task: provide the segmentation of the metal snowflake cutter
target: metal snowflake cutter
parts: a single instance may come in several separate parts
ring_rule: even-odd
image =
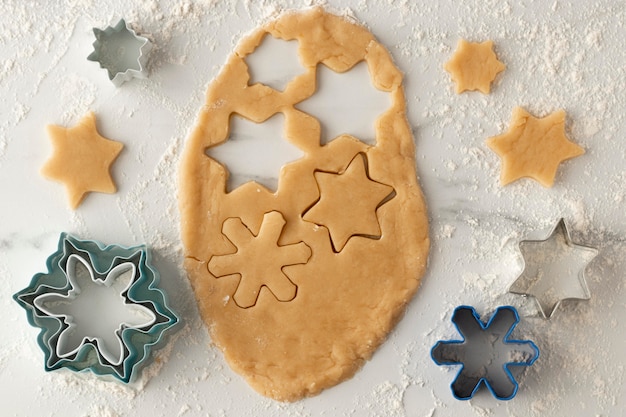
[[[127,248],[116,245],[104,246],[94,241],[83,241],[64,233],[60,237],[57,251],[47,259],[48,272],[34,275],[29,286],[15,294],[13,298],[26,310],[29,323],[41,330],[38,336],[38,343],[45,355],[44,370],[49,371],[65,368],[78,372],[89,370],[99,376],[111,376],[125,383],[130,382],[140,369],[148,363],[153,349],[157,348],[163,341],[162,335],[180,320],[168,307],[165,294],[158,288],[159,273],[151,266],[149,253],[144,245]]]
[[[88,60],[98,62],[101,68],[107,69],[109,79],[118,87],[133,77],[140,78],[146,78],[146,65],[149,51],[152,49],[152,45],[146,37],[139,36],[122,18],[115,26],[110,26],[103,30],[94,27],[93,30],[96,40],[93,44],[94,50],[87,58]]]
[[[508,367],[514,366],[531,366],[539,356],[539,348],[531,341],[510,340],[509,337],[519,321],[519,316],[515,308],[508,306],[500,306],[485,325],[482,321],[474,308],[469,306],[458,306],[452,316],[452,321],[461,335],[462,340],[438,341],[431,350],[431,357],[437,365],[461,365],[461,368],[451,385],[452,392],[455,398],[462,400],[470,400],[483,382],[497,400],[511,400],[516,394],[519,386]]]

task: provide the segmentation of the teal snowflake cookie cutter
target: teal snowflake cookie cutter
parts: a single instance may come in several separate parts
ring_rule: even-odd
[[[30,324],[41,329],[37,340],[45,356],[44,369],[50,371],[65,368],[78,372],[89,370],[99,376],[110,376],[125,383],[130,382],[149,361],[153,350],[158,348],[164,341],[163,335],[179,322],[177,315],[168,307],[166,295],[158,288],[159,274],[151,265],[149,252],[145,246],[127,247],[116,245],[105,246],[97,242],[78,239],[63,232],[60,237],[57,251],[47,259],[48,272],[35,274],[28,287],[16,293],[13,297],[25,310]],[[80,343],[72,349],[66,349],[76,331],[75,321],[81,319],[68,313],[53,311],[76,302],[82,291],[86,293],[87,287],[79,288],[87,282],[98,291],[117,291],[111,284],[121,280],[124,273],[128,282],[118,294],[125,307],[141,311],[144,319],[136,324],[122,322],[115,330],[115,336],[119,345],[117,355],[112,354],[100,336],[86,335],[80,338]],[[98,307],[93,305],[90,314]]]

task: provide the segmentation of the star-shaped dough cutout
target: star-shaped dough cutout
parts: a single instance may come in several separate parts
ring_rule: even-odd
[[[444,64],[444,69],[449,72],[453,80],[456,84],[456,93],[459,94],[465,91],[471,91],[478,90],[485,94],[489,94],[492,81],[495,79],[496,75],[506,68],[504,64],[498,60],[493,48],[493,41],[489,40],[481,43],[472,43],[460,38],[455,52],[449,61]]]
[[[550,235],[544,240],[520,242],[519,247],[524,260],[525,268],[509,289],[510,293],[535,297],[541,313],[545,318],[550,318],[562,301],[571,299],[588,300],[591,296],[584,277],[584,271],[593,258],[598,254],[596,249],[576,244],[571,241],[565,222],[562,218]]]
[[[358,236],[376,239],[381,238],[381,231],[377,216],[377,209],[393,197],[394,190],[391,186],[372,180],[369,176],[367,168],[367,160],[365,154],[358,154],[352,160],[343,173],[336,173],[317,171],[314,175],[320,191],[320,197],[303,215],[304,220],[326,227],[329,231],[334,252],[340,252],[352,236]]]
[[[50,124],[47,129],[54,148],[53,154],[40,171],[45,177],[64,183],[66,187],[71,208],[76,209],[88,192],[95,192],[112,193],[116,192],[116,186],[110,174],[110,167],[123,148],[123,144],[103,137],[97,132],[95,114],[90,111],[75,127],[67,128]]]
[[[274,211],[265,214],[258,233],[256,237],[252,232],[239,218],[228,218],[223,225],[222,232],[237,248],[236,252],[230,254],[213,256],[208,263],[208,269],[217,278],[237,274],[241,276],[239,284],[233,297],[236,304],[244,309],[255,305],[262,287],[267,287],[279,301],[290,301],[294,299],[298,288],[289,278],[283,269],[287,266],[307,263],[311,255],[311,248],[303,242],[279,246],[278,242],[285,224],[284,218],[280,212]]]
[[[502,167],[500,179],[501,184],[505,185],[524,177],[530,177],[546,187],[552,187],[559,164],[568,159],[584,154],[585,150],[568,139],[565,134],[565,111],[560,110],[542,118],[536,118],[520,107],[515,107],[509,129],[506,133],[487,139],[486,144],[502,159]]]

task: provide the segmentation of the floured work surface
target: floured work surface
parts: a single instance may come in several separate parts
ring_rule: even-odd
[[[415,149],[407,117],[401,75],[385,48],[364,28],[316,8],[301,12],[286,13],[242,40],[216,79],[211,84],[195,130],[187,142],[180,173],[180,204],[187,269],[201,313],[215,344],[223,351],[230,366],[245,377],[254,390],[277,400],[291,401],[317,393],[353,375],[388,335],[417,289],[426,266],[429,244],[426,208],[415,174]],[[294,107],[316,92],[316,66],[320,63],[341,74],[365,59],[375,88],[388,93],[391,106],[376,120],[374,147],[345,134],[320,145],[321,126],[318,120]],[[229,118],[236,114],[260,124],[280,111],[285,117],[285,138],[305,153],[303,157],[282,167],[275,193],[253,181],[244,184],[227,193],[228,168],[206,155],[207,151],[229,140]],[[267,36],[298,41],[300,60],[305,69],[280,91],[258,83],[249,85],[250,77],[245,59]]]

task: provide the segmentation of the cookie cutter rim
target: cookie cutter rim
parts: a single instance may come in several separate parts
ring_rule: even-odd
[[[125,344],[120,336],[126,328],[141,328],[151,326],[156,322],[156,315],[149,309],[145,309],[151,312],[150,320],[141,325],[136,325],[126,322],[121,322],[115,332],[117,336],[116,341],[119,345],[120,356],[117,360],[109,349],[105,347],[106,343],[102,337],[98,336],[91,338],[87,336],[83,337],[81,343],[73,349],[66,351],[60,349],[62,343],[57,338],[58,342],[55,346],[48,345],[51,348],[55,348],[56,356],[64,359],[70,357],[75,357],[86,342],[92,340],[98,347],[99,353],[110,363],[116,366],[120,365],[124,358]],[[63,320],[67,325],[59,335],[59,339],[66,332],[70,332],[77,327],[76,321],[74,316],[69,314],[60,314],[52,312],[46,305],[48,301],[44,299],[56,295],[55,298],[64,299],[68,301],[75,300],[77,296],[83,290],[76,280],[77,272],[72,273],[66,272],[68,278],[68,282],[71,287],[67,294],[42,294],[34,299],[34,303],[37,308],[49,317],[53,317],[65,316]],[[109,287],[125,272],[130,268],[132,277],[136,276],[136,267],[134,263],[130,262],[124,262],[110,268],[107,272],[106,277],[102,284]],[[75,254],[71,254],[67,260],[67,271],[70,270],[69,264],[81,263],[87,270],[90,278],[92,282],[97,282],[94,272],[86,261],[81,257]],[[123,291],[118,294],[120,299],[125,303],[128,298],[123,295],[128,289],[134,285],[135,281],[131,278]],[[135,306],[140,304],[133,303]],[[123,269],[123,272],[117,272]],[[60,300],[55,302],[64,302]]]
[[[453,310],[452,319],[460,310],[469,310],[476,321],[480,326],[482,330],[487,330],[497,317],[499,312],[503,310],[507,310],[512,312],[514,317],[514,321],[502,338],[503,344],[512,343],[528,344],[536,354],[529,360],[524,362],[505,362],[502,366],[505,373],[513,385],[513,392],[507,397],[501,397],[495,391],[492,385],[487,378],[487,370],[485,370],[485,375],[480,378],[468,396],[464,397],[458,396],[454,388],[454,384],[462,374],[465,367],[465,362],[441,361],[437,359],[435,351],[440,345],[454,344],[458,344],[466,342],[466,338],[460,330],[459,326],[453,319],[451,320],[454,325],[456,330],[461,336],[461,340],[440,340],[431,348],[430,353],[431,359],[439,366],[445,365],[460,366],[459,370],[450,385],[453,396],[458,400],[470,400],[480,388],[483,383],[496,399],[506,401],[513,399],[516,395],[519,388],[519,384],[510,371],[509,366],[531,366],[539,358],[540,352],[534,341],[526,340],[509,339],[509,337],[521,319],[515,307],[507,305],[498,307],[491,315],[489,319],[486,323],[481,319],[474,307],[467,305],[460,305]]]
[[[136,378],[137,371],[148,363],[152,350],[160,347],[164,340],[164,333],[175,326],[180,320],[167,304],[166,294],[156,286],[160,278],[158,272],[150,264],[150,253],[145,245],[126,247],[114,244],[106,246],[96,241],[80,240],[66,233],[62,233],[59,239],[58,248],[47,260],[48,273],[37,273],[31,280],[29,286],[13,295],[14,300],[26,310],[29,324],[40,329],[37,341],[45,356],[44,369],[48,371],[66,368],[76,372],[91,371],[98,376],[103,377],[111,376],[125,384]],[[118,366],[108,363],[99,350],[97,342],[90,340],[84,342],[75,354],[67,358],[56,357],[54,344],[65,327],[62,319],[48,316],[35,305],[34,300],[41,295],[52,292],[62,294],[71,288],[62,265],[71,255],[79,252],[87,256],[95,272],[99,274],[102,266],[99,258],[93,254],[94,249],[103,258],[107,258],[108,262],[105,274],[118,264],[131,260],[136,263],[135,275],[126,294],[132,302],[146,306],[156,315],[156,322],[147,329],[124,328],[118,336],[124,344],[123,360]],[[90,249],[78,248],[82,245]]]
[[[92,44],[94,50],[86,59],[90,61],[97,62],[101,68],[107,70],[107,74],[109,79],[116,87],[120,87],[123,83],[134,78],[147,78],[147,72],[146,63],[147,65],[148,55],[152,48],[152,44],[148,38],[139,35],[122,17],[115,26],[108,26],[103,30],[95,27],[92,29],[96,39]],[[138,50],[136,61],[138,65],[138,69],[129,67],[122,71],[113,72],[112,65],[106,65],[101,58],[103,44],[107,44],[101,39],[109,37],[114,33],[120,33],[124,30],[136,40],[142,43]]]
[[[517,246],[522,258],[522,269],[516,278],[508,288],[509,293],[522,296],[526,298],[531,297],[535,299],[535,303],[541,315],[544,319],[551,319],[563,301],[578,300],[587,301],[591,299],[591,294],[586,281],[585,272],[589,264],[596,257],[599,252],[597,248],[576,243],[572,240],[571,235],[564,218],[562,216],[544,239],[524,239],[519,241]],[[577,275],[578,280],[583,293],[583,297],[568,297],[557,300],[556,304],[547,313],[539,301],[535,296],[521,291],[517,291],[513,289],[518,279],[524,275],[527,265],[526,261],[521,250],[522,245],[530,243],[538,243],[546,242],[556,235],[560,232],[563,236],[568,247],[577,248],[593,253],[593,255],[588,261],[580,270]]]
[[[97,345],[90,343],[86,344],[83,350],[70,360],[58,360],[50,365],[49,361],[53,357],[54,349],[49,346],[56,334],[63,330],[63,323],[58,319],[45,316],[41,317],[35,314],[32,315],[32,320],[29,313],[29,321],[34,325],[42,328],[38,341],[42,349],[46,354],[46,371],[53,370],[65,367],[79,372],[88,369],[99,375],[112,375],[124,382],[128,382],[132,375],[132,371],[146,359],[151,344],[158,344],[163,332],[159,333],[156,329],[146,334],[152,338],[145,342],[141,342],[144,347],[144,356],[139,361],[135,362],[139,353],[135,350],[131,349],[126,349],[126,357],[119,369],[113,369],[117,373],[112,373],[110,364],[104,364],[101,362],[94,362],[92,349],[96,351],[95,357],[97,355]],[[137,249],[139,250],[132,255],[141,255],[137,261],[142,264],[141,259],[147,257],[149,253],[145,251],[143,246],[136,248],[126,248],[116,245],[111,245],[103,249],[110,250],[115,249],[123,251]],[[46,341],[46,336],[50,329],[50,326],[41,325],[43,319],[48,319],[55,323],[60,323],[55,333]],[[55,260],[59,262],[63,260],[65,252],[55,252],[49,259],[56,258],[51,263]],[[133,336],[127,331],[121,335],[125,340],[127,346],[135,347],[127,341]],[[95,269],[97,269],[97,262],[88,251],[84,251],[92,262]],[[82,243],[96,245],[101,251],[103,247],[92,241],[82,241]],[[155,299],[160,295],[163,300],[164,294],[159,290],[153,293]],[[71,242],[61,239],[59,243],[60,248],[65,241],[72,246]],[[147,274],[139,276],[145,280],[151,279]],[[27,305],[27,312],[30,313],[28,307],[32,307],[36,314],[36,306]],[[46,274],[37,274],[33,279],[35,282],[39,276],[46,276]],[[150,299],[150,303],[156,307],[160,304]],[[148,290],[152,290],[152,281],[147,284]],[[120,257],[116,255],[111,262],[112,264]],[[58,272],[63,275],[63,271],[59,267]],[[166,313],[174,314],[171,310],[167,310]],[[29,288],[20,292],[25,294]],[[74,247],[74,250],[80,251],[80,249]],[[17,299],[20,293],[13,297]],[[68,288],[67,284],[62,286]],[[150,335],[150,333],[155,333],[155,335]],[[168,325],[167,321],[163,324]],[[153,275],[152,280],[156,277]],[[134,284],[131,289],[135,288]],[[167,307],[161,306],[165,309]],[[89,359],[91,354],[91,361]]]

